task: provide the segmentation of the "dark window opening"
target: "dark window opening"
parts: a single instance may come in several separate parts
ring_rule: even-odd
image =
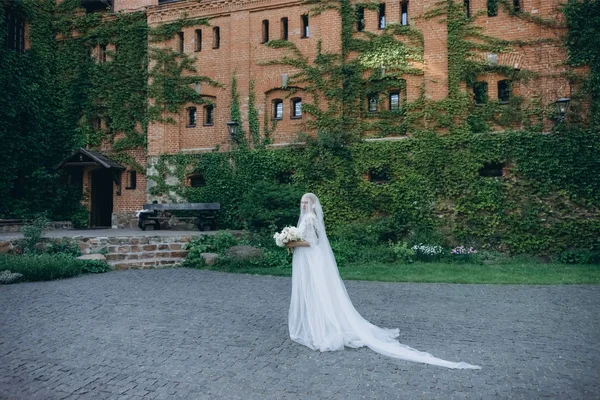
[[[101,119],[98,117],[93,117],[91,120],[91,125],[93,130],[99,131],[101,128]]]
[[[12,12],[8,12],[6,16],[6,46],[9,50],[13,50],[18,52],[23,53],[25,49],[25,20]]]
[[[112,123],[112,119],[110,116],[106,116],[105,121],[106,133],[108,134],[112,133],[112,128],[113,130]]]
[[[464,11],[467,18],[470,18],[471,16],[470,4],[470,0],[464,0]]]
[[[498,81],[498,101],[501,103],[507,103],[510,101],[511,95],[511,81],[509,80],[500,80],[502,81]]]
[[[99,46],[99,62],[104,63],[106,62],[107,58],[106,50],[106,46],[107,45],[103,44]]]
[[[81,7],[85,9],[86,13],[107,12],[113,12],[113,1],[97,0],[88,0],[86,1],[80,1]]]
[[[402,26],[406,26],[409,25],[408,10],[409,3],[408,0],[401,2],[401,24]]]
[[[379,5],[378,20],[378,25],[379,29],[384,29],[386,26],[386,17],[385,13],[386,9],[386,5],[383,3]]]
[[[195,31],[195,51],[197,52],[201,51],[202,47],[202,30],[199,29]]]
[[[358,32],[363,32],[365,28],[365,16],[364,7],[360,6],[359,5],[356,9],[357,29]]]
[[[262,43],[267,43],[269,40],[269,21],[267,20],[263,20],[262,23]]]
[[[308,38],[309,36],[309,16],[307,15],[303,15],[301,16],[302,24],[302,38]]]
[[[294,172],[292,171],[285,171],[277,174],[276,178],[278,183],[281,184],[289,184],[293,183],[293,178]]]
[[[178,32],[177,35],[178,39],[177,40],[177,50],[179,53],[183,53],[184,51],[184,33],[182,32]]]
[[[213,30],[213,49],[217,49],[220,48],[220,28],[218,27],[214,27]]]
[[[521,10],[520,4],[520,0],[513,0],[513,6],[514,12],[520,12]]]
[[[479,104],[478,105],[487,103],[488,99],[488,83],[486,82],[475,82],[473,85],[473,90],[474,100],[475,104]]]
[[[204,108],[204,125],[213,125],[214,123],[214,106],[212,105],[206,105]]]
[[[278,120],[283,118],[283,102],[281,99],[277,99],[273,101],[273,113],[274,117],[273,118]]]
[[[389,95],[389,110],[392,111],[398,111],[400,107],[400,92],[398,91],[394,91],[396,92],[391,92]]]
[[[301,118],[302,116],[302,101],[300,98],[296,98],[291,100],[292,110],[291,118]]]
[[[196,125],[196,119],[197,111],[196,107],[190,107],[186,110],[188,110],[188,120],[187,127],[195,127]]]
[[[371,112],[377,112],[378,110],[378,104],[379,100],[377,95],[370,95],[368,99],[368,111]]]
[[[129,171],[128,174],[128,186],[125,188],[131,190],[133,189],[136,189],[137,181],[137,172],[135,171]]]
[[[384,166],[380,168],[373,168],[369,169],[368,174],[368,180],[373,183],[381,184],[389,182],[392,178],[392,174],[389,168]]]
[[[499,177],[503,176],[504,163],[495,162],[491,162],[489,163],[484,163],[483,168],[482,166],[479,170],[479,176],[484,177]]]
[[[488,17],[492,17],[497,16],[498,10],[498,1],[500,0],[487,0],[487,13]]]
[[[202,187],[206,186],[206,181],[203,175],[194,175],[189,177],[189,180],[190,186],[195,188]]]
[[[284,40],[288,40],[288,18],[286,17],[282,18],[281,19],[281,39]]]

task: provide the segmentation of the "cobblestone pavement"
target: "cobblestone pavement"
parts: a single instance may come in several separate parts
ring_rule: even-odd
[[[242,275],[183,269],[121,271],[57,281],[0,286],[0,399],[173,399],[466,399],[509,398],[600,399],[600,286],[545,286],[410,284],[347,281],[348,292],[362,315],[377,325],[401,328],[401,342],[450,360],[460,360],[481,365],[483,370],[453,370],[387,358],[366,348],[324,353],[314,352],[289,340],[287,333],[287,309],[290,292],[290,278]]]

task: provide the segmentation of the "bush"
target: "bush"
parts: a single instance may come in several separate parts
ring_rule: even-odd
[[[19,273],[13,273],[10,271],[7,270],[0,272],[0,284],[9,284],[19,282],[23,277],[23,275]]]
[[[82,273],[91,273],[89,274],[98,273],[102,273],[110,271],[112,269],[109,265],[102,261],[98,260],[78,260],[80,264]]]
[[[331,246],[338,265],[342,267],[349,264],[374,262],[389,263],[394,262],[396,258],[393,250],[390,246],[374,245],[364,246],[358,245],[354,242],[347,240],[338,240],[331,240]]]
[[[360,246],[380,246],[389,242],[398,240],[404,233],[404,227],[396,224],[392,218],[385,217],[381,217],[370,221],[360,221],[348,223],[338,227],[331,235],[333,239],[353,242]]]
[[[410,248],[406,242],[400,242],[392,246],[392,250],[396,256],[396,260],[400,263],[407,264],[415,262],[415,251],[411,248]]]
[[[415,253],[415,257],[418,261],[429,262],[434,262],[439,261],[442,257],[444,252],[442,247],[438,245],[430,245],[420,243],[422,244],[415,245],[411,248]]]
[[[240,207],[240,215],[245,221],[250,231],[272,231],[279,230],[288,225],[295,225],[298,220],[300,208],[300,200],[304,191],[291,185],[280,184],[263,181],[259,181],[245,194]]]
[[[203,253],[217,253],[222,257],[227,249],[240,243],[230,232],[218,232],[213,235],[203,235],[195,237],[190,241],[186,247],[189,251],[186,259],[183,264],[184,267],[200,268],[205,266],[204,258],[200,255]]]
[[[571,250],[563,252],[559,256],[559,262],[566,264],[600,264],[600,252],[596,251],[584,250]]]
[[[81,251],[77,242],[77,241],[71,238],[63,238],[56,240],[51,240],[48,245],[46,252],[50,254],[63,254],[72,256],[77,257],[81,255]]]
[[[42,237],[43,233],[47,226],[49,222],[46,216],[42,214],[32,221],[32,223],[26,225],[21,228],[24,238],[22,242],[23,250],[26,253],[34,253],[37,251],[35,247],[37,243],[39,243]]]
[[[89,225],[89,212],[87,208],[83,205],[79,205],[75,210],[71,216],[71,220],[73,228],[78,229],[86,229]]]
[[[80,260],[63,254],[26,254],[21,256],[13,255],[6,255],[0,256],[0,271],[9,271],[22,274],[25,281],[44,281],[71,277],[76,276],[82,273],[82,268]]]

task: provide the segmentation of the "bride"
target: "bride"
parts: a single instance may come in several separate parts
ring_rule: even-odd
[[[356,348],[366,346],[383,355],[400,359],[452,368],[467,369],[480,369],[480,367],[462,362],[452,362],[437,358],[428,353],[416,350],[395,340],[399,335],[399,330],[378,327],[370,323],[359,314],[352,304],[339,274],[334,256],[326,235],[322,207],[316,195],[308,193],[301,198],[301,211],[298,226],[304,240],[288,243],[289,248],[294,246],[291,302],[289,312],[289,330],[291,339],[314,350],[325,351],[341,350],[346,346]]]

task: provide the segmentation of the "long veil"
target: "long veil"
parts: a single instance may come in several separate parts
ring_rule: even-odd
[[[389,329],[377,327],[363,318],[354,307],[349,297],[338,270],[336,261],[325,230],[323,210],[317,196],[311,193],[306,193],[302,198],[308,200],[308,207],[301,207],[301,211],[298,226],[303,226],[307,233],[305,239],[312,245],[309,249],[311,264],[318,264],[310,272],[316,275],[312,281],[310,290],[316,291],[319,304],[313,305],[319,310],[312,308],[314,312],[325,314],[320,324],[334,325],[333,328],[316,327],[326,333],[320,336],[332,336],[331,331],[339,332],[343,343],[336,343],[335,339],[331,343],[322,345],[316,348],[323,351],[340,349],[344,346],[355,347],[367,346],[374,351],[386,356],[411,361],[458,369],[480,369],[481,367],[463,362],[453,362],[437,358],[428,353],[417,350],[400,343],[396,339],[399,335],[399,329]],[[294,318],[301,318],[300,313],[295,311],[290,306],[290,321]],[[310,344],[304,343],[310,347],[315,347]]]

